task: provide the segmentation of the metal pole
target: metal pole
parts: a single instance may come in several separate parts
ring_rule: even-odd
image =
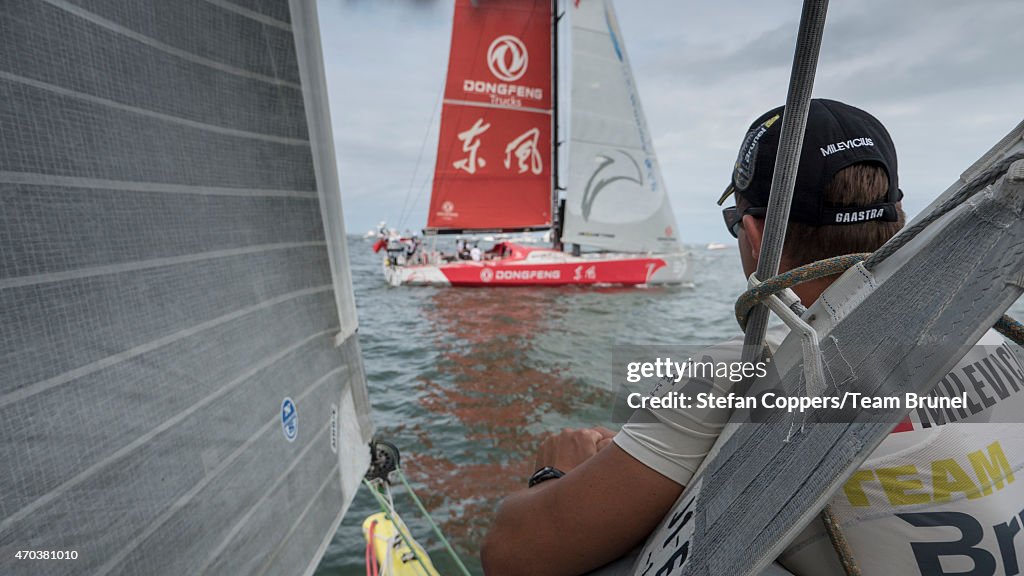
[[[756,276],[763,281],[778,273],[798,167],[828,4],[828,0],[804,0],[780,138]],[[745,361],[757,361],[761,357],[768,318],[768,307],[759,304],[751,313],[746,327],[743,356]]]
[[[559,41],[558,28],[561,17],[558,13],[559,0],[552,0],[552,33],[551,37],[552,45],[551,63],[552,71],[552,88],[551,92],[552,104],[552,119],[551,123],[552,137],[552,150],[551,157],[552,165],[551,208],[551,224],[553,246],[557,249],[561,249],[561,238],[558,206],[559,202],[559,109],[558,101],[559,95],[559,77],[558,68],[560,60],[558,56],[559,48]]]

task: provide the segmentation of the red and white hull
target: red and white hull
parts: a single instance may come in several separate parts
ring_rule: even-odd
[[[588,285],[599,284],[620,285],[683,284],[691,282],[692,276],[688,254],[684,252],[657,254],[598,253],[576,256],[552,249],[530,248],[505,242],[510,254],[506,257],[479,261],[458,261],[416,265],[394,265],[384,262],[384,274],[390,285],[512,286],[543,285]]]

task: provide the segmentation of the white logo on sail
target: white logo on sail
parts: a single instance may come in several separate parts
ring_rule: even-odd
[[[442,219],[451,220],[456,218],[460,215],[455,211],[455,206],[453,202],[448,199],[441,204],[440,211],[435,214]]]
[[[541,174],[543,167],[543,162],[537,146],[540,134],[539,129],[535,127],[522,134],[506,146],[504,163],[505,169],[511,169],[512,156],[517,159],[518,173],[522,174],[528,170],[537,175]]]
[[[477,152],[480,145],[480,141],[479,136],[489,129],[491,125],[483,123],[483,119],[479,118],[471,128],[458,134],[458,139],[463,142],[462,150],[470,155],[466,158],[453,162],[453,166],[457,169],[463,170],[470,174],[475,174],[476,170],[485,166],[487,162],[482,158],[477,158]]]
[[[528,64],[528,54],[525,44],[517,37],[510,35],[504,35],[495,39],[488,49],[487,62],[492,74],[499,79],[506,82],[512,82],[517,80],[525,74]]]

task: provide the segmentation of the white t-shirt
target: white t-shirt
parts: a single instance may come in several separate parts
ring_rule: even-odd
[[[477,247],[473,247],[470,251],[470,256],[473,261],[481,261],[481,250]]]
[[[935,388],[953,395],[968,392],[968,408],[961,410],[939,411],[916,410],[893,431],[830,502],[864,576],[920,575],[931,576],[959,574],[981,576],[1016,574],[1024,568],[1024,423],[1024,365],[995,331],[990,331]],[[727,411],[639,410],[614,438],[617,445],[646,465],[685,486],[714,443],[728,415]],[[815,519],[778,558],[785,567],[800,576],[844,574],[820,521]],[[709,348],[707,353],[718,362],[740,357],[741,338]],[[766,341],[773,350],[788,333],[782,326],[770,329]],[[732,387],[728,379],[715,379],[714,386],[721,394]]]

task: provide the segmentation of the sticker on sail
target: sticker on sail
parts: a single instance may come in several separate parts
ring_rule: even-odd
[[[338,427],[338,406],[332,402],[331,407],[330,430],[330,448],[333,453],[337,453]]]
[[[282,401],[281,408],[281,414],[282,430],[285,437],[289,442],[293,442],[297,436],[297,408],[291,397],[287,397]]]
[[[684,498],[677,502],[666,518],[655,532],[650,535],[641,554],[637,572],[645,574],[674,574],[683,567],[691,556],[692,548],[692,539],[695,529],[695,504],[701,491],[703,477],[686,491]]]

